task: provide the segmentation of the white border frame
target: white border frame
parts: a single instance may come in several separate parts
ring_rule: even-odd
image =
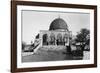
[[[94,64],[94,10],[92,9],[84,9],[70,8],[63,8],[51,7],[47,7],[33,6],[29,6],[17,5],[17,68],[24,68],[37,67],[41,67],[54,66],[69,65],[79,65],[90,64]],[[61,11],[66,12],[75,12],[86,13],[90,13],[90,37],[91,35],[90,40],[90,49],[91,47],[90,54],[90,60],[79,60],[75,61],[75,60],[70,61],[72,60],[68,61],[57,61],[43,62],[32,62],[28,63],[30,62],[22,63],[21,58],[21,46],[22,48],[21,43],[21,10],[35,10],[50,11],[58,11],[59,13],[59,11],[63,12]]]

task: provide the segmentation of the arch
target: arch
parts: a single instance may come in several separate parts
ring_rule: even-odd
[[[43,45],[47,45],[47,41],[48,35],[46,34],[44,34],[42,40],[43,38]]]
[[[57,45],[63,45],[62,34],[60,33],[58,33],[57,38]]]
[[[64,44],[67,43],[68,43],[68,35],[69,34],[65,33],[63,38]]]
[[[50,45],[55,45],[55,35],[56,34],[52,33],[50,35]]]

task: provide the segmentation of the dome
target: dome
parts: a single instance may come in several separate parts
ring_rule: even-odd
[[[54,30],[61,29],[68,30],[68,28],[67,24],[63,19],[59,18],[58,18],[53,21],[52,22],[50,26],[49,30]]]

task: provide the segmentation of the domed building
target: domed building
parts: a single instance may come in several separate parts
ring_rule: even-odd
[[[46,49],[52,50],[56,50],[54,49],[58,50],[62,49],[60,50],[65,50],[67,45],[68,47],[70,43],[71,31],[69,31],[68,26],[64,19],[60,18],[57,18],[53,20],[50,24],[50,26],[48,30],[40,30],[40,34],[39,32],[37,39],[36,37],[34,44],[36,46],[35,50],[36,52],[39,48],[40,46],[42,50],[43,49],[48,50]]]
[[[41,30],[40,33],[40,37],[41,43],[40,43],[42,47],[57,47],[62,46],[63,47],[67,45],[69,45],[70,32],[68,28],[68,26],[64,19],[61,18],[57,18],[53,20],[50,25],[49,30]]]

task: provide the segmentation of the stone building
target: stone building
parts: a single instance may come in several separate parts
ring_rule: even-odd
[[[58,47],[60,47],[61,49],[61,47],[65,48],[67,44],[69,47],[71,35],[71,31],[69,31],[67,23],[61,18],[56,18],[56,19],[52,21],[50,25],[49,30],[40,30],[39,38],[40,40],[40,45],[43,47],[52,47],[54,49]]]

